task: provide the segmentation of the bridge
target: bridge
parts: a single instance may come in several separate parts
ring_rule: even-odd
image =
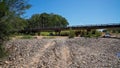
[[[107,24],[93,25],[87,25],[83,26],[83,25],[78,26],[74,26],[60,27],[49,27],[39,28],[41,27],[33,28],[29,28],[22,30],[18,31],[21,33],[30,32],[36,32],[47,31],[51,31],[60,32],[60,31],[72,29],[73,30],[80,30],[85,29],[85,30],[98,29],[107,29],[105,28],[110,29],[108,28],[112,29],[116,28],[120,28],[120,23],[116,23],[118,24]]]
[[[19,33],[29,33],[27,34],[32,33],[41,32],[45,31],[50,32],[55,32],[56,35],[60,35],[61,33],[61,31],[73,29],[71,30],[86,30],[87,32],[87,33],[93,29],[116,29],[120,28],[120,23],[116,23],[118,24],[107,24],[93,25],[88,25],[82,26],[84,25],[78,26],[74,26],[60,27],[47,27],[43,28],[39,27],[33,28],[27,28],[23,30],[20,30]],[[76,34],[77,37],[80,33],[79,32],[75,32]]]

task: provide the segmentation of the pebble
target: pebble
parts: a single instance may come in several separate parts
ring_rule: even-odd
[[[75,68],[80,66],[80,68],[105,68],[106,65],[109,68],[113,67],[114,68],[115,66],[119,68],[120,68],[119,61],[118,57],[117,57],[116,53],[120,51],[120,41],[119,39],[115,39],[97,38],[99,39],[93,38],[88,38],[86,39],[82,37],[83,38],[79,37],[81,38],[67,39],[32,39],[21,39],[10,41],[7,43],[6,44],[6,48],[10,48],[13,47],[12,51],[9,51],[13,53],[11,53],[8,60],[6,61],[5,62],[5,66],[3,63],[4,68],[9,67],[7,68],[11,68],[10,66],[18,68],[20,67],[25,68],[29,67],[34,68],[38,67],[42,68],[46,67],[47,68],[57,68],[55,67],[62,68]],[[54,42],[56,43],[54,45],[50,45],[47,43],[51,43]],[[46,49],[43,48],[46,46]],[[74,63],[76,64],[71,64]],[[15,46],[15,50],[14,48]]]

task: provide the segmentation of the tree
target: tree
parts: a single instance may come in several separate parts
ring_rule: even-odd
[[[22,28],[26,25],[22,25],[25,24],[21,22],[25,21],[24,22],[26,21],[19,17],[23,14],[24,14],[26,9],[30,8],[30,6],[27,2],[27,0],[2,0],[2,2],[0,2],[0,27],[1,25],[0,30],[1,31],[0,34],[1,32],[0,36],[3,36],[1,37],[0,38],[0,39],[4,39],[2,38],[5,37],[9,35],[8,33],[9,33],[13,30],[17,28],[18,29],[24,29]]]
[[[49,26],[56,27],[66,27],[68,24],[69,26],[69,24],[65,18],[59,15],[55,14],[50,14],[51,18],[51,24],[50,22],[51,25]]]
[[[28,27],[35,28],[40,27],[44,28],[45,27],[66,27],[68,24],[69,26],[69,24],[65,18],[59,15],[55,14],[41,13],[43,14],[36,14],[32,15],[32,16],[28,21],[28,25],[29,23]]]
[[[19,24],[20,26],[22,21],[23,23],[23,19],[19,17],[23,14],[24,14],[26,9],[30,8],[30,6],[27,2],[27,0],[2,0],[0,3],[0,56],[1,58],[4,54],[4,50],[2,46],[1,46],[3,42],[4,41],[8,39],[9,37],[9,36],[13,30],[17,28],[18,30],[20,28],[21,29],[23,28],[18,26]]]
[[[36,26],[37,27],[40,23],[41,25],[40,20],[40,14],[36,14],[32,15],[33,16],[29,19],[27,19],[28,23],[28,28],[34,28]]]

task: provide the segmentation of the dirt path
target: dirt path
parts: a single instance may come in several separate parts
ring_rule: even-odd
[[[62,64],[63,66],[67,66],[68,67],[69,66],[69,62],[68,62],[70,58],[70,54],[69,49],[67,46],[63,45],[61,51],[61,55],[63,56],[61,56],[63,63]]]
[[[2,68],[120,68],[120,61],[118,57],[116,55],[119,51],[120,53],[120,40],[118,39],[107,39],[101,38],[97,39],[93,38],[77,38],[73,39],[49,39],[35,40],[37,39],[29,40],[22,40],[14,41],[14,43],[10,45],[15,45],[16,49],[8,59],[6,64],[1,67]]]
[[[44,51],[48,48],[54,45],[55,44],[54,40],[53,42],[50,42],[45,45],[44,48],[40,49],[39,50],[36,54],[36,56],[35,54],[32,58],[31,56],[31,61],[33,61],[24,66],[25,68],[29,68],[34,65],[40,61],[39,58],[44,55]]]

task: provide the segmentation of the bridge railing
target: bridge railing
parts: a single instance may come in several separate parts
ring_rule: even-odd
[[[96,26],[102,26],[115,25],[120,25],[120,23],[111,23],[109,24],[98,24],[92,25],[94,24],[86,25],[76,25],[79,27],[86,27],[89,26],[87,27]],[[70,27],[77,27],[75,26],[67,26]]]
[[[90,25],[81,25],[73,26],[61,27],[63,26],[59,27],[43,27],[45,28],[41,27],[31,28],[27,28],[23,31],[36,31],[49,30],[67,30],[71,28],[74,29],[95,29],[108,28],[120,27],[120,23],[112,23],[110,24],[104,24]]]

